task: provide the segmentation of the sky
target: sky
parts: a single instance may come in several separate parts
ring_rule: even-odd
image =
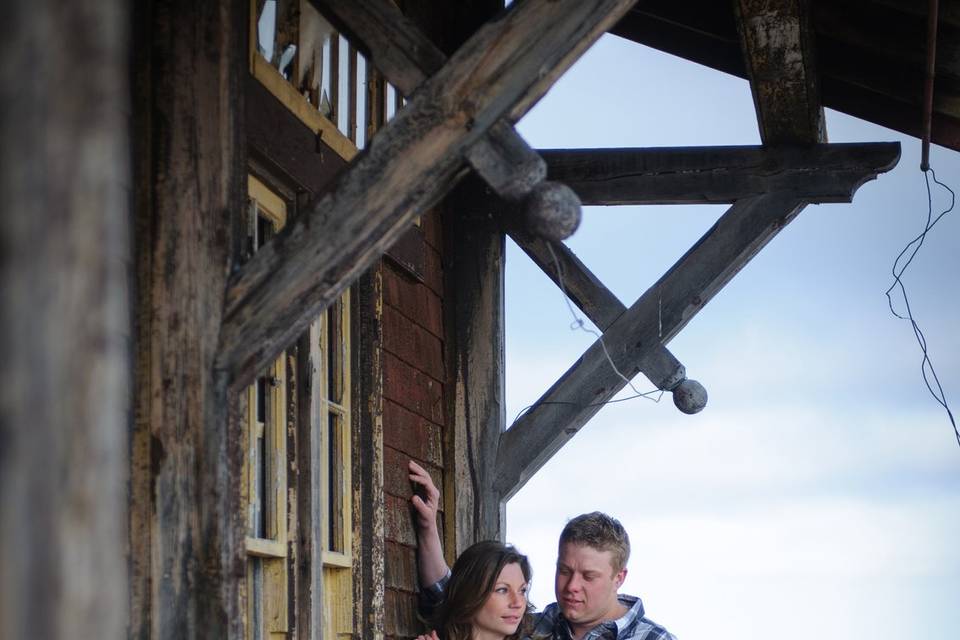
[[[651,617],[682,639],[808,638],[812,625],[844,637],[899,640],[905,636],[954,640],[960,623],[960,450],[945,412],[928,393],[920,374],[921,353],[908,324],[891,316],[884,294],[896,254],[922,230],[928,212],[919,141],[828,109],[827,126],[830,142],[901,141],[900,165],[860,188],[851,204],[810,205],[759,254],[668,345],[709,394],[708,407],[693,417],[678,412],[667,394],[660,403],[639,399],[606,406],[507,503],[507,539],[530,556],[534,570],[532,600],[540,607],[552,602],[556,541],[566,520],[580,513],[601,509],[621,519],[631,536],[633,551],[623,592],[641,596]],[[592,48],[518,125],[521,133],[534,148],[625,147],[760,144],[748,82],[609,35]],[[628,307],[720,217],[726,206],[585,207],[582,225],[567,244]],[[571,328],[572,318],[559,290],[511,242],[506,259],[506,374],[508,423],[552,384],[595,339]],[[930,234],[903,280],[953,413],[960,412],[960,222],[960,211],[946,215]],[[933,146],[930,161],[942,182],[960,188],[960,154]],[[934,193],[935,213],[950,204],[942,191]],[[641,374],[634,383],[643,392],[653,387]]]

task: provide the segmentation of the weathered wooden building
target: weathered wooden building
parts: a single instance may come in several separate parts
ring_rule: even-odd
[[[642,373],[690,413],[702,408],[706,398],[665,345],[736,272],[810,202],[848,201],[860,184],[895,165],[900,150],[893,144],[827,145],[823,104],[920,136],[931,119],[934,140],[957,149],[956,4],[944,3],[937,100],[923,102],[927,15],[912,2],[769,0],[708,1],[518,0],[506,11],[497,0],[249,0],[42,3],[15,0],[8,10],[2,34],[0,189],[3,204],[2,295],[2,424],[0,428],[0,635],[4,638],[397,638],[415,635],[415,552],[406,465],[412,458],[431,470],[443,492],[445,549],[452,555],[477,539],[502,537],[505,501],[626,382],[620,374]],[[597,37],[609,31],[751,79],[763,147],[533,151],[512,126]],[[569,295],[605,333],[509,431],[503,405],[503,251],[508,233],[556,280],[561,268]],[[561,242],[578,222],[583,204],[708,202],[732,205],[715,226],[633,304],[622,304]]]

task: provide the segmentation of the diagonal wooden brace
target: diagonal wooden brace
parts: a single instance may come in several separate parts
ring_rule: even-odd
[[[626,307],[577,257],[564,243],[535,238],[520,231],[511,231],[510,235],[518,245],[544,272],[556,284],[561,288],[603,333],[626,311]],[[651,347],[650,351],[638,365],[638,369],[659,389],[673,392],[686,377],[685,368],[667,348],[661,343]],[[556,271],[559,263],[562,276]]]
[[[530,230],[540,236],[561,240],[571,235],[578,225],[581,217],[581,206],[576,194],[566,186],[546,181],[547,167],[541,156],[527,144],[507,119],[502,119],[465,151],[467,161],[497,194],[506,199],[523,203],[521,214]],[[315,7],[324,14],[343,32],[364,45],[363,52],[368,55],[379,70],[403,95],[410,96],[447,61],[444,55],[390,0],[311,0]]]
[[[635,0],[527,0],[512,5],[504,14],[475,33],[441,69],[420,86],[405,106],[352,162],[331,191],[316,201],[231,276],[227,286],[217,367],[231,373],[233,386],[243,385],[284,348],[403,232],[414,216],[443,196],[458,179],[466,151],[501,119],[518,119],[584,51],[627,11]]]

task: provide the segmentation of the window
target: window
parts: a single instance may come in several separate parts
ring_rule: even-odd
[[[245,451],[242,493],[246,507],[247,597],[247,637],[253,640],[282,637],[290,630],[288,607],[289,547],[287,501],[287,425],[287,367],[290,356],[283,354],[255,380],[245,392],[247,409],[244,422],[243,442]],[[247,255],[256,251],[285,224],[287,213],[285,202],[254,177],[248,176],[249,202],[247,228]]]
[[[320,393],[321,492],[323,591],[323,638],[336,638],[351,637],[353,626],[353,595],[352,492],[351,419],[349,362],[350,348],[349,292],[327,310],[317,323],[320,353],[318,386]]]
[[[323,140],[344,159],[350,160],[372,135],[402,107],[404,99],[394,87],[386,82],[348,40],[338,33],[310,3],[299,0],[251,0],[250,51],[250,72],[306,125],[322,136]]]
[[[354,638],[353,600],[354,584],[352,455],[350,297],[348,291],[313,322],[310,329],[311,396],[316,408],[299,416],[297,411],[288,412],[288,406],[296,406],[289,380],[297,365],[293,351],[282,354],[245,392],[246,404],[243,439],[245,454],[242,493],[246,510],[247,579],[246,584],[247,639],[256,640],[288,637],[295,624],[294,613],[302,610],[294,600],[299,597],[308,599],[309,590],[298,590],[296,581],[297,517],[305,517],[318,532],[319,554],[299,560],[316,564],[322,597],[319,621],[324,639]],[[287,203],[258,178],[248,176],[247,254],[248,258],[286,224]],[[296,447],[315,450],[309,465],[317,470],[315,481],[310,473],[301,474],[299,481],[309,484],[317,498],[314,513],[297,513]],[[297,420],[309,420],[309,436],[313,444],[291,439]],[[294,469],[293,477],[288,477],[288,469]]]

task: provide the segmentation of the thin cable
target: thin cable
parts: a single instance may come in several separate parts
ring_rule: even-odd
[[[937,179],[934,170],[930,168],[924,174],[927,192],[928,206],[927,219],[923,231],[908,243],[896,258],[891,271],[894,281],[885,293],[891,313],[897,318],[909,321],[922,352],[921,371],[923,379],[929,392],[944,409],[954,430],[958,445],[960,447],[960,432],[928,352],[926,339],[913,314],[902,276],[917,254],[924,242],[929,231],[948,213],[955,208],[956,195],[952,189]],[[950,206],[933,218],[932,188],[929,182],[932,174],[933,182],[947,190],[951,194]],[[899,288],[905,309],[906,315],[896,312],[891,294],[895,288]],[[909,256],[901,266],[901,261],[909,251]]]
[[[610,368],[632,389],[634,394],[633,398],[645,398],[661,390],[655,389],[645,392],[639,391],[633,384],[627,376],[623,375],[614,363],[601,334],[587,327],[583,320],[574,310],[567,293],[567,289],[563,282],[563,268],[557,258],[557,254],[553,252],[553,245],[547,241],[546,245],[557,271],[557,283],[563,296],[563,300],[567,305],[573,320],[570,324],[570,330],[574,332],[578,329],[595,337],[603,350],[603,354],[610,364]],[[589,407],[594,405],[584,405]]]
[[[514,423],[527,412],[536,407],[546,405],[563,405],[574,406],[578,408],[586,408],[624,402],[642,397],[650,400],[658,404],[665,390],[659,389],[654,389],[644,393],[640,393],[622,398],[608,400],[603,402],[591,403],[584,405],[577,403],[566,401],[550,401],[538,402],[527,406],[520,410],[513,421]],[[656,398],[651,397],[656,394]]]

